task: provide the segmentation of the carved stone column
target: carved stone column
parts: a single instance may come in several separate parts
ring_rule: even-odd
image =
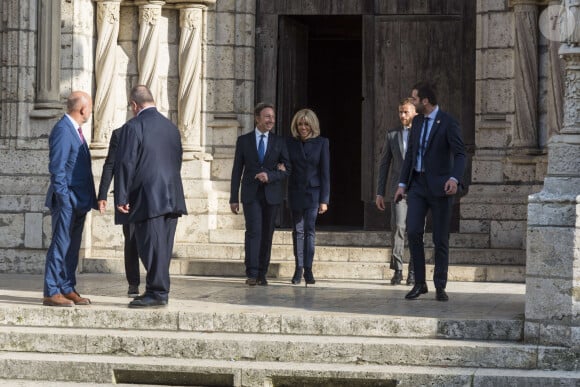
[[[138,57],[139,83],[147,86],[150,90],[156,102],[161,102],[161,88],[158,71],[158,60],[160,53],[159,47],[160,45],[159,26],[158,22],[161,15],[162,7],[165,3],[165,1],[150,0],[145,2],[136,2],[139,7],[139,18],[140,28],[138,42]]]
[[[559,133],[562,128],[564,97],[564,85],[563,83],[564,71],[561,60],[559,56],[560,41],[552,39],[548,41],[549,59],[549,69],[547,91],[547,112],[548,138],[555,134]],[[560,4],[560,1],[551,0],[549,4],[550,6],[556,6]],[[553,15],[553,17],[558,19],[559,15]],[[559,24],[555,23],[555,28]],[[552,7],[548,9],[557,9]]]
[[[120,5],[121,0],[97,0],[97,22],[98,40],[96,49],[95,64],[96,92],[94,103],[94,127],[93,140],[91,147],[97,149],[102,149],[108,147],[108,140],[115,125],[114,119],[116,102],[114,98],[115,91],[114,90],[118,85],[116,81],[116,50],[119,31]]]
[[[202,93],[202,47],[203,19],[203,11],[208,7],[198,4],[178,5],[180,12],[180,25],[181,31],[179,47],[179,74],[178,111],[178,126],[182,133],[184,151],[201,151],[203,141],[201,119]]]
[[[580,177],[580,43],[579,36],[570,36],[568,41],[562,44],[559,52],[565,62],[564,96],[564,125],[560,133],[550,139],[548,157],[548,171],[542,191],[529,197],[527,239],[525,336],[527,342],[545,345],[558,345],[580,350],[580,247],[580,198],[579,193]],[[578,11],[580,4],[577,0],[570,0],[565,3],[570,11]],[[579,18],[575,22],[577,28]]]
[[[512,137],[512,146],[516,148],[530,148],[534,149],[538,147],[538,82],[538,9],[537,2],[533,0],[511,0],[514,12],[515,32],[515,67],[514,82],[515,116],[516,120]]]
[[[50,0],[39,0],[38,15],[38,43],[36,97],[35,110],[54,109],[62,113],[62,102],[60,98],[61,45],[61,2]]]

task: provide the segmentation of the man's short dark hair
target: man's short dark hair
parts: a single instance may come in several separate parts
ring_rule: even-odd
[[[417,90],[419,99],[421,100],[428,99],[431,105],[437,105],[436,88],[432,83],[426,81],[422,81],[414,85],[413,89]]]
[[[260,102],[255,106],[254,111],[255,118],[256,117],[260,116],[262,110],[267,109],[265,108],[270,108],[274,110],[274,105],[270,103],[264,102]]]

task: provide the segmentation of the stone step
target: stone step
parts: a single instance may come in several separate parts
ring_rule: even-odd
[[[528,345],[512,342],[477,341],[471,340],[395,338],[269,334],[136,330],[30,327],[3,327],[0,337],[0,351],[79,354],[92,355],[122,355],[127,356],[242,361],[361,364],[414,366],[525,369],[555,369],[573,371],[579,366],[567,355],[569,348]]]
[[[143,330],[173,332],[236,333],[264,334],[334,336],[346,336],[362,338],[403,338],[510,341],[514,342],[522,340],[523,320],[519,318],[477,318],[472,315],[468,318],[436,318],[416,316],[412,317],[342,313],[320,313],[303,309],[249,309],[244,306],[228,305],[227,312],[218,305],[213,309],[211,304],[194,303],[190,301],[172,300],[169,307],[165,309],[143,311],[126,308],[125,304],[113,304],[117,299],[99,297],[94,305],[88,307],[68,308],[47,308],[40,305],[0,305],[0,326],[2,330],[11,328],[34,327],[43,329],[58,328],[76,328],[84,330],[110,329],[115,330]]]
[[[329,262],[318,260],[318,252],[314,264],[314,271],[317,279],[353,279],[376,280],[389,280],[394,272],[390,269],[390,264],[384,260],[380,262]],[[458,265],[450,258],[448,277],[450,281],[487,282],[506,282],[525,283],[525,266],[519,265]],[[245,270],[243,258],[233,259],[186,259],[174,258],[171,263],[170,270],[171,275],[222,276],[229,277],[244,276]],[[92,257],[83,259],[81,263],[81,270],[85,273],[124,273],[124,264],[122,258],[102,258]],[[291,278],[294,272],[295,265],[293,260],[278,261],[273,258],[268,273],[268,278]],[[428,264],[426,268],[427,272],[427,278],[432,278],[434,266]],[[406,265],[404,271],[406,276],[407,269]]]
[[[391,246],[391,232],[385,231],[364,231],[360,230],[344,231],[333,231],[317,230],[316,235],[316,246],[385,247]],[[449,243],[451,248],[490,248],[489,234],[467,233],[451,233]],[[238,229],[217,229],[209,231],[209,242],[220,244],[243,244],[245,231]],[[292,245],[292,231],[287,229],[278,229],[274,232],[273,241],[273,245]],[[425,245],[432,248],[432,233],[425,233]]]
[[[577,372],[563,371],[456,367],[397,366],[391,365],[303,363],[291,363],[252,361],[215,360],[149,357],[67,354],[48,354],[24,352],[1,352],[0,357],[0,378],[7,380],[23,378],[39,381],[60,381],[97,384],[124,383],[143,385],[149,384],[162,385],[170,379],[171,384],[212,386],[263,387],[315,386],[324,387],[394,387],[404,387],[426,385],[449,386],[521,386],[566,387],[579,386],[580,376]]]

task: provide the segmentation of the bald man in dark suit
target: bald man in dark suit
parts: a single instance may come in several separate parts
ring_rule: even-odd
[[[178,217],[187,214],[181,177],[182,153],[181,136],[177,127],[157,110],[151,93],[146,86],[140,85],[132,88],[130,104],[135,117],[127,122],[121,129],[115,161],[114,176],[114,189],[115,205],[120,212],[128,215],[123,222],[134,224],[138,251],[140,257],[147,272],[145,293],[129,303],[130,308],[162,307],[167,305],[170,287],[169,269]]]

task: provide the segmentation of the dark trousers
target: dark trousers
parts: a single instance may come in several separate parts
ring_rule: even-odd
[[[255,200],[243,204],[244,215],[246,224],[245,241],[245,256],[246,276],[249,278],[265,278],[267,273],[270,261],[273,236],[277,212],[279,205],[270,205],[266,200],[263,187],[259,187]]]
[[[177,222],[177,217],[170,214],[134,223],[135,231],[135,235],[139,255],[147,272],[146,279],[146,295],[162,300],[167,300],[170,287],[169,267],[172,253]]]
[[[124,262],[126,278],[129,285],[135,286],[139,286],[140,282],[139,261],[139,257],[135,235],[135,228],[133,224],[123,224],[124,244]]]
[[[306,268],[311,269],[312,267],[315,250],[315,225],[318,212],[318,207],[297,211],[292,211],[293,231],[292,235],[296,268]]]
[[[86,212],[78,212],[71,206],[62,206],[58,205],[51,211],[52,233],[52,240],[46,256],[44,279],[44,288],[43,292],[45,297],[49,297],[58,293],[65,294],[75,291],[76,281],[76,271],[79,259],[79,253],[86,214]]]
[[[407,232],[410,252],[414,265],[416,283],[425,283],[425,258],[423,238],[427,212],[431,210],[433,222],[433,243],[435,247],[434,257],[435,265],[433,280],[436,288],[446,288],[448,270],[449,234],[453,197],[437,197],[430,194],[425,176],[421,174],[416,174],[410,187],[407,196],[408,209],[407,216]]]

